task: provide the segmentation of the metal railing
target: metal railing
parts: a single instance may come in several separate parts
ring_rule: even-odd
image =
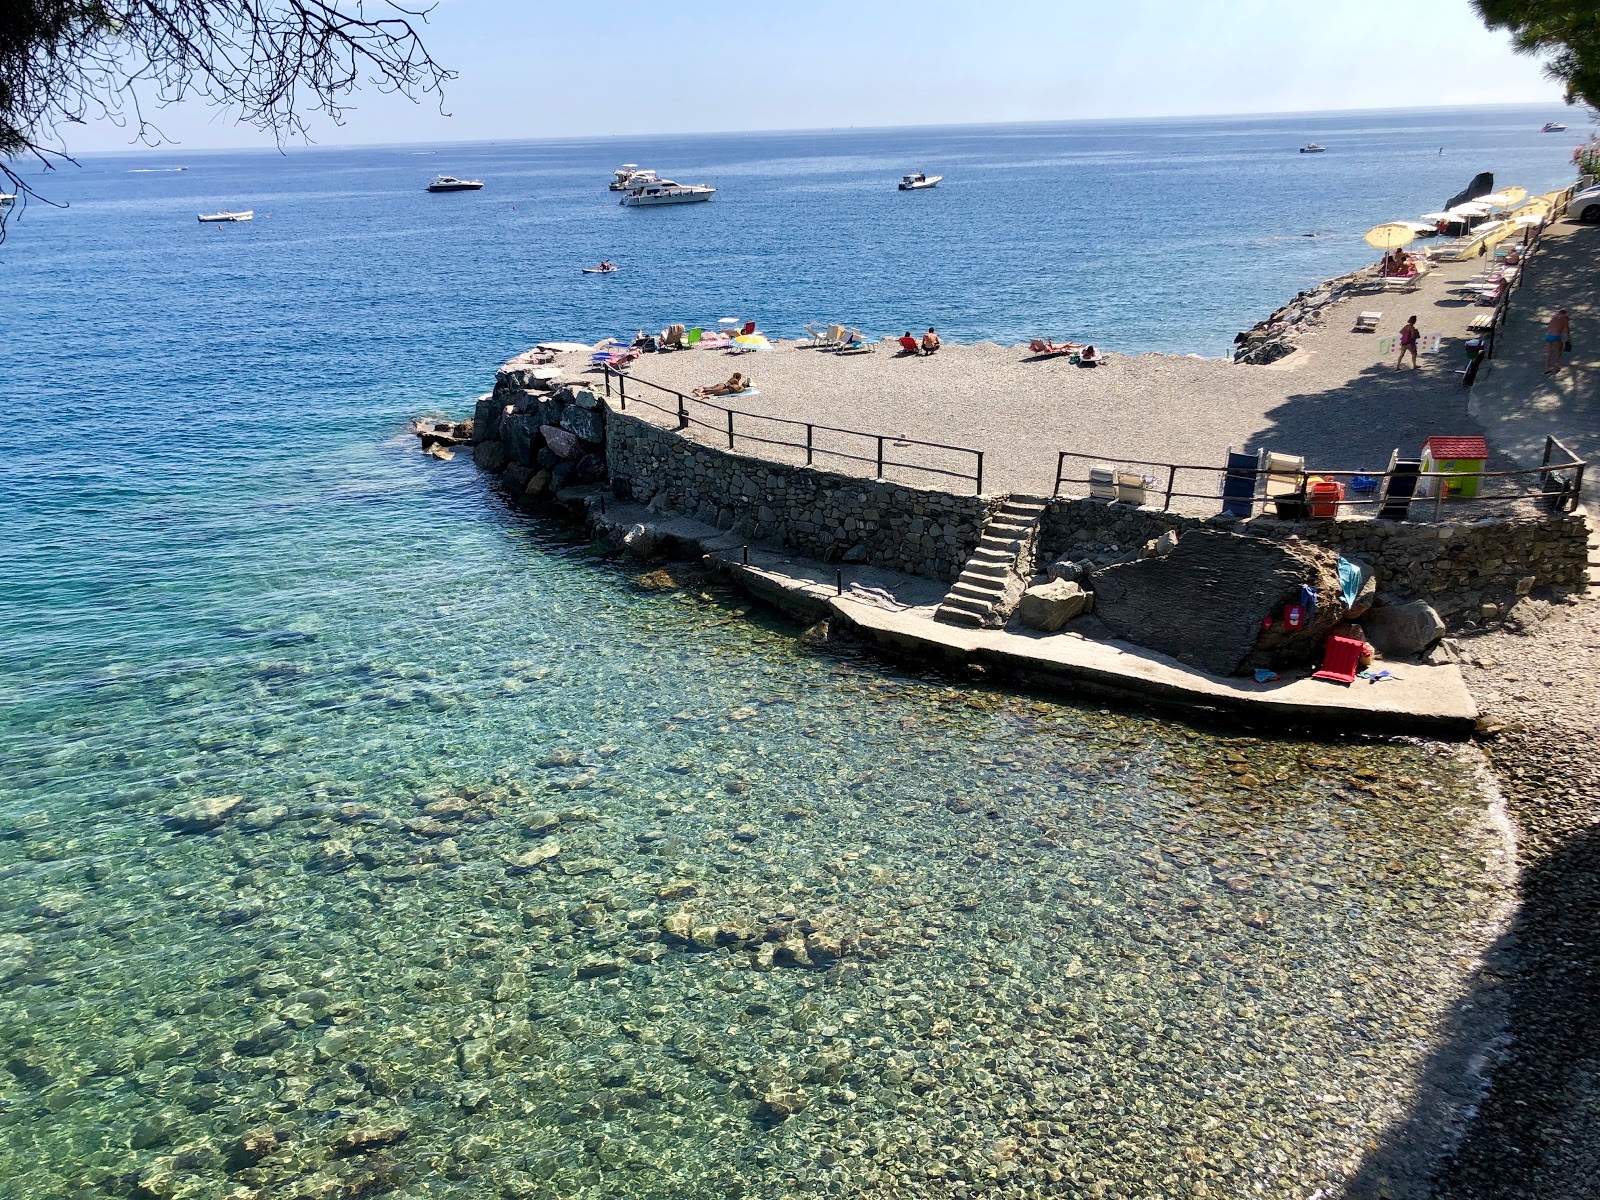
[[[886,470],[893,469],[964,480],[973,484],[975,494],[983,494],[984,451],[893,435],[872,433],[730,409],[652,382],[632,377],[608,365],[604,367],[606,395],[616,400],[621,411],[627,412],[629,403],[661,413],[674,420],[676,430],[688,434],[695,429],[710,431],[732,451],[739,441],[767,447],[782,447],[803,453],[805,466],[816,466],[816,459],[824,457],[871,465],[876,479],[886,478]],[[972,458],[972,469],[898,461],[888,454],[911,447]],[[843,443],[849,448],[832,447],[817,438],[820,433],[854,440]],[[652,393],[672,398],[670,407],[648,398]],[[768,435],[790,430],[796,431],[789,437]]]
[[[1402,515],[1432,506],[1432,519],[1441,520],[1447,505],[1452,515],[1464,507],[1541,503],[1555,511],[1574,511],[1580,502],[1587,464],[1556,438],[1547,437],[1541,466],[1505,471],[1481,471],[1465,477],[1477,480],[1477,495],[1462,495],[1456,490],[1465,476],[1459,472],[1395,470],[1371,471],[1303,469],[1291,473],[1263,466],[1231,468],[1212,465],[1172,464],[1059,450],[1053,497],[1061,497],[1063,485],[1084,484],[1092,497],[1097,486],[1104,492],[1099,498],[1144,506],[1151,491],[1162,496],[1160,511],[1170,511],[1175,500],[1199,500],[1245,506],[1250,517],[1277,507],[1332,519],[1347,512],[1357,515],[1364,509],[1399,508]],[[1343,492],[1336,498],[1307,495],[1312,481],[1344,482]],[[1225,477],[1251,480],[1250,496],[1225,497],[1221,489]],[[1082,475],[1068,475],[1068,463],[1087,463],[1111,473],[1110,483],[1092,478],[1086,466]],[[1396,477],[1416,481],[1413,495],[1390,498],[1390,481]],[[1182,490],[1180,478],[1203,475],[1211,485],[1204,491]],[[1279,495],[1262,494],[1269,479],[1280,484]]]

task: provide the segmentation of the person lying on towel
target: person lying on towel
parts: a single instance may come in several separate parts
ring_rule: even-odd
[[[698,397],[729,396],[744,392],[750,388],[750,381],[739,372],[735,372],[726,382],[718,385],[697,388],[693,394]]]

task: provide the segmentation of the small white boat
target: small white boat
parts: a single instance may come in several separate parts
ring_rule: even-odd
[[[245,210],[237,212],[226,210],[220,213],[208,214],[200,214],[197,219],[203,223],[228,223],[249,221],[253,220],[253,210]]]
[[[621,269],[612,265],[610,266],[602,266],[582,268],[582,273],[589,274],[604,274],[615,273]]]
[[[911,190],[920,190],[934,187],[944,178],[938,175],[930,176],[920,172],[910,174],[904,175],[898,185],[898,190],[904,191]]]
[[[613,173],[614,177],[608,186],[611,191],[623,191],[650,183],[659,182],[659,177],[654,170],[638,168],[636,164],[625,164]]]
[[[680,185],[670,180],[655,179],[648,182],[629,188],[618,203],[624,206],[649,206],[709,201],[717,190],[710,185]]]
[[[1541,132],[1546,133],[1557,133],[1566,131],[1567,126],[1559,122],[1552,121],[1547,123],[1541,128]]]
[[[453,192],[479,190],[483,188],[483,182],[478,180],[465,180],[445,175],[441,175],[425,189],[429,192]]]
[[[14,203],[16,198],[16,194],[6,193],[0,193],[0,208],[4,208],[11,207]]]
[[[1303,154],[1327,152],[1325,147],[1312,141],[1298,151]]]

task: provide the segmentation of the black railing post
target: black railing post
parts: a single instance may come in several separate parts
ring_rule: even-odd
[[[885,438],[881,434],[876,437],[876,478],[881,479],[884,477],[884,448]]]
[[[1059,498],[1062,479],[1062,474],[1066,457],[1066,452],[1058,452],[1058,461],[1056,477],[1052,497]]]
[[[727,410],[727,431],[728,447],[730,451],[734,448],[734,410]]]
[[[682,431],[687,429],[689,423],[686,408],[686,399],[683,394],[678,393],[678,410],[677,414],[678,424],[678,430]]]
[[[1169,511],[1175,485],[1175,478],[1178,467],[1175,465],[1169,465],[1169,474],[1167,483],[1163,508],[1163,512]]]
[[[617,376],[620,402],[624,410],[626,405],[626,375],[619,371]]]
[[[603,374],[605,382],[606,394],[608,398],[612,395],[611,378],[611,371],[609,366],[603,366]]]
[[[842,569],[836,569],[836,594],[842,595],[844,590],[843,586]]]
[[[805,446],[806,454],[806,465],[810,466],[813,465],[813,450],[814,428],[812,424],[806,423],[806,442]]]
[[[976,456],[976,472],[975,483],[976,489],[975,494],[981,496],[983,492],[983,480],[984,452],[980,450],[975,452]]]

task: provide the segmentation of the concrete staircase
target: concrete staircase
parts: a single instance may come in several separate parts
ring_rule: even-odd
[[[1000,628],[1009,619],[1033,575],[1039,524],[1049,502],[1045,497],[1011,495],[986,526],[971,558],[937,610],[934,619],[945,623],[976,628]]]

